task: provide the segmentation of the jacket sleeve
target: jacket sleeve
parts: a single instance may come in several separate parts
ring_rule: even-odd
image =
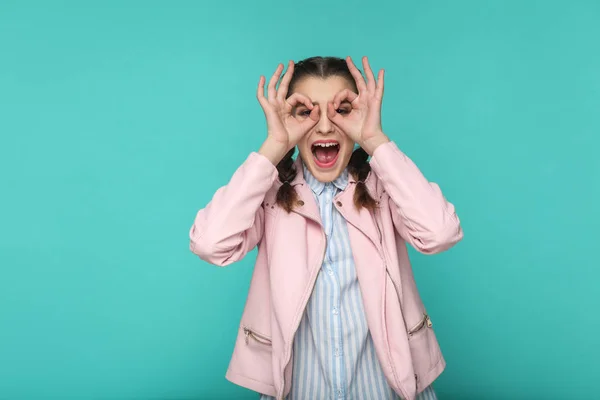
[[[218,189],[207,206],[198,212],[193,225],[190,230],[190,250],[204,260],[210,263],[220,266],[225,266],[240,260],[259,243],[262,238],[264,230],[264,210],[262,204],[266,194],[272,186],[277,177],[277,169],[268,159],[257,153],[251,153],[244,163],[237,169],[227,185]]]
[[[409,243],[418,251],[425,254],[434,254],[447,250],[462,239],[463,234],[459,219],[456,214],[454,206],[446,200],[437,184],[428,181],[417,167],[397,146],[393,141],[380,146],[376,149],[370,162],[372,170],[377,176],[391,200],[389,204],[396,229],[403,239]]]

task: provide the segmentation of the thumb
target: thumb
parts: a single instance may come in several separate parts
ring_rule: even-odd
[[[332,102],[328,102],[327,107],[327,115],[330,121],[334,122],[333,123],[341,128],[343,128],[346,122],[342,116],[342,115],[337,112],[336,111],[334,107]]]
[[[320,106],[317,104],[316,106],[315,104],[309,115],[308,121],[309,120],[315,121],[314,122],[314,123],[318,122],[319,118],[320,110]]]
[[[315,105],[311,111],[308,118],[304,119],[304,121],[302,121],[301,125],[307,129],[309,129],[317,123],[319,119],[319,115],[320,113],[319,109],[319,105]]]

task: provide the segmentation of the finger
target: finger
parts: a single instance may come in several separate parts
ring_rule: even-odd
[[[383,97],[384,91],[384,71],[385,70],[381,69],[378,74],[377,85],[376,92],[376,96],[380,101]]]
[[[264,95],[264,91],[265,77],[261,75],[260,77],[256,95],[259,102],[262,107],[264,108],[267,101]]]
[[[333,121],[339,114],[337,113],[336,108],[333,103],[334,102],[328,102],[327,105],[327,115],[329,119]]]
[[[319,119],[320,109],[319,105],[315,105],[311,111],[310,115],[309,113],[309,118],[305,122],[311,124],[309,125],[314,125]]]
[[[302,135],[303,136],[307,134],[310,130],[310,129],[316,125],[319,119],[319,106],[317,105],[316,104],[309,115],[309,118],[306,118],[299,122],[299,126],[301,127]]]
[[[275,100],[276,98],[276,85],[283,70],[283,64],[279,63],[277,68],[275,72],[272,76],[269,82],[268,87],[268,99],[271,100]]]
[[[328,103],[328,108],[327,113],[328,117],[332,122],[343,130],[344,130],[344,125],[346,122],[344,116],[337,112],[337,110],[334,106],[332,102]]]
[[[333,108],[333,104],[329,102],[328,109],[328,116],[331,122],[336,126],[342,131],[342,133],[346,134],[348,127],[348,123],[352,123],[347,120],[346,120],[344,116],[340,114]]]
[[[367,87],[369,91],[373,92],[376,88],[376,83],[374,75],[372,70],[369,64],[368,59],[365,55],[362,59],[363,69],[364,70],[367,81]]]
[[[288,64],[288,68],[277,90],[277,98],[281,100],[284,100],[287,95],[289,84],[292,78],[294,70],[294,63],[291,59]]]
[[[299,93],[295,93],[285,100],[288,105],[292,107],[295,107],[301,104],[305,105],[308,109],[313,110],[315,106],[313,105],[311,100],[307,97]]]
[[[336,94],[332,102],[333,106],[333,108],[337,110],[341,104],[342,102],[347,101],[351,104],[358,96],[358,95],[352,91],[348,89],[344,89]]]
[[[355,65],[354,64],[350,56],[349,55],[346,59],[348,67],[355,81],[359,93],[366,90],[367,88],[365,81],[362,75]]]

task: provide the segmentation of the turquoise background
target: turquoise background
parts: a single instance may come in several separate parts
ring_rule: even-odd
[[[368,3],[355,1],[259,2],[126,1],[122,2],[4,1],[0,2],[0,399],[255,399],[257,395],[227,382],[224,378],[250,278],[254,256],[223,270],[202,262],[188,251],[188,231],[196,213],[265,137],[265,121],[254,94],[260,74],[270,75],[278,63],[316,55],[369,56],[374,67],[387,69],[383,122],[384,129],[456,206],[465,231],[465,240],[451,251],[431,258],[412,252],[418,282],[449,365],[436,386],[440,399],[583,399],[597,396],[600,350],[598,231],[600,116],[600,1],[394,1]]]

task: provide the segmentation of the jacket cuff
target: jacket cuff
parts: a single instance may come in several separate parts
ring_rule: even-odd
[[[380,179],[385,182],[388,174],[391,170],[399,168],[398,162],[399,160],[404,162],[408,161],[408,157],[399,149],[395,142],[391,141],[377,147],[370,160],[370,166]]]
[[[252,152],[247,158],[243,165],[245,170],[249,170],[253,172],[251,175],[255,177],[260,181],[264,182],[268,182],[267,190],[269,189],[278,177],[278,171],[275,165],[269,160],[264,156],[257,152]]]

